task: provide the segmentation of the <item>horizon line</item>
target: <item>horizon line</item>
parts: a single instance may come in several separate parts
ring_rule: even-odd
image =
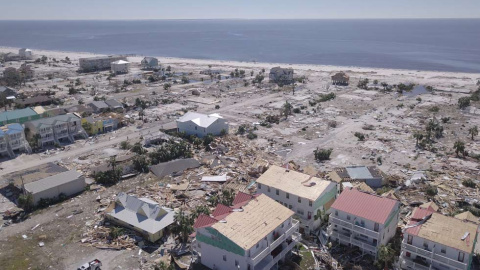
[[[190,20],[202,20],[206,21],[211,20],[285,20],[283,21],[292,20],[467,20],[480,19],[480,17],[467,17],[463,18],[455,17],[397,17],[393,18],[381,17],[376,18],[188,18],[150,19],[37,19],[0,19],[0,21],[159,21]]]

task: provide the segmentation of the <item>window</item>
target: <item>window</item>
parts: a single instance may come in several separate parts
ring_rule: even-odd
[[[312,216],[312,212],[308,211],[307,214],[307,218],[310,220]]]
[[[226,255],[223,255],[223,260],[226,261],[227,261],[227,259]]]
[[[286,198],[289,199],[289,193],[286,193]]]
[[[376,223],[374,225],[374,231],[377,232],[379,231],[379,225],[380,224]]]
[[[299,215],[304,215],[303,209],[297,209],[297,213],[301,214]]]
[[[235,266],[238,266],[239,265],[238,260],[235,260]]]
[[[259,247],[259,243],[257,243],[256,246],[257,249]]]
[[[195,126],[195,130],[197,130],[197,126]]]
[[[289,209],[292,209],[293,208],[292,205],[289,205]]]
[[[261,185],[262,184],[258,183],[258,189],[261,189]]]
[[[312,207],[313,203],[312,201],[309,201],[309,206]]]
[[[298,197],[298,203],[301,203],[301,197]]]
[[[446,248],[447,247],[443,246],[441,248],[441,253],[446,254]]]
[[[347,216],[347,220],[351,220],[351,218],[348,214]]]
[[[464,255],[466,255],[462,252],[459,252],[458,259],[459,262],[463,262],[464,260]]]
[[[288,207],[288,204],[286,203],[283,204],[285,205],[283,206]]]
[[[267,187],[267,191],[270,192],[270,187]]]
[[[423,247],[426,249],[428,249],[428,242],[424,240]]]
[[[335,216],[338,216],[338,211],[336,209],[335,214]]]
[[[280,190],[276,189],[276,195],[279,195],[279,191]]]
[[[409,235],[408,235],[407,239],[407,243],[411,245],[413,240],[413,236]]]

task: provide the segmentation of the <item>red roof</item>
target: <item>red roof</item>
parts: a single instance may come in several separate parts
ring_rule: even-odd
[[[345,189],[336,200],[331,207],[331,208],[351,214],[381,224],[385,223],[392,212],[394,211],[398,201],[388,198],[369,194],[353,189]]]
[[[233,209],[229,207],[222,204],[218,204],[214,211],[213,211],[212,215],[216,220],[220,220],[223,219],[230,214],[233,210]]]
[[[195,229],[199,228],[208,227],[216,223],[217,221],[217,220],[211,217],[204,214],[200,214],[196,220],[193,226]]]
[[[237,209],[243,206],[256,196],[241,192],[238,192],[234,199],[233,204],[233,208]]]
[[[415,208],[413,212],[409,222],[408,225],[413,225],[419,222],[424,218],[429,215],[436,211],[432,209]],[[422,225],[417,226],[406,229],[406,233],[410,234],[411,235],[418,235],[418,231],[419,232]]]

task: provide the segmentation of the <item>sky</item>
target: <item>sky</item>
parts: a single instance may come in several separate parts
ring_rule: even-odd
[[[0,14],[0,20],[130,20],[153,19],[352,19],[383,18],[480,18],[480,0],[0,0],[0,6],[3,11]]]

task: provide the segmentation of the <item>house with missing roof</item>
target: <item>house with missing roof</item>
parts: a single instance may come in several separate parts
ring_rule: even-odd
[[[25,123],[25,128],[29,129],[27,136],[29,139],[39,135],[38,142],[41,147],[48,145],[53,145],[56,143],[61,144],[59,143],[68,142],[72,143],[79,138],[87,138],[88,136],[81,124],[81,118],[75,114],[56,115],[55,117],[45,118]]]
[[[287,84],[293,83],[294,79],[294,70],[291,68],[287,68],[275,67],[270,69],[269,78],[270,82],[278,83]]]
[[[7,155],[11,158],[15,157],[14,152],[19,151],[23,151],[29,153],[31,152],[31,149],[26,139],[25,140],[24,130],[23,126],[17,123],[13,123],[15,124],[11,124],[4,126],[0,126],[0,155]]]
[[[228,133],[228,128],[229,128],[227,120],[222,117],[218,114],[213,114],[207,115],[199,113],[193,112],[188,112],[177,120],[177,132],[184,132],[188,135],[194,135],[201,138],[209,134],[216,135],[220,135],[223,131]]]
[[[477,224],[460,220],[456,218],[445,216],[430,209],[415,208],[408,224],[403,231],[403,239],[400,260],[400,265],[402,269],[412,269],[427,270],[434,269],[457,270],[455,269],[466,270],[471,269],[471,266],[476,244],[478,228]]]
[[[310,233],[310,231],[315,230],[321,225],[321,214],[329,210],[335,200],[337,193],[337,187],[336,183],[324,180],[305,174],[277,166],[272,166],[257,179],[257,192],[266,195],[295,212],[296,217],[301,221],[300,232]]]
[[[377,255],[378,247],[386,244],[394,237],[399,219],[400,202],[396,200],[388,198],[365,193],[355,189],[345,189],[336,200],[331,207],[331,211],[327,233],[332,241],[349,246],[357,246],[365,254]]]
[[[347,166],[349,167],[337,168],[328,174],[328,178],[337,183],[338,183],[340,193],[342,190],[341,183],[346,182],[365,182],[370,188],[376,189],[382,187],[384,183],[385,179],[385,174],[375,166]]]
[[[41,199],[49,199],[58,198],[62,194],[69,196],[80,193],[85,190],[86,184],[85,179],[83,175],[75,170],[71,170],[49,176],[23,185],[23,188],[25,192],[32,195],[35,206]]]
[[[162,238],[167,227],[173,223],[175,214],[174,210],[161,206],[157,203],[147,198],[138,198],[122,192],[118,194],[115,201],[106,209],[105,214],[106,219],[116,224],[136,231],[142,235],[151,242],[155,242],[161,238]]]
[[[297,243],[301,240],[301,236],[298,232],[299,222],[293,219],[294,212],[273,200],[264,194],[254,196],[239,192],[233,202],[233,206],[227,206],[219,204],[210,216],[202,214],[198,217],[194,225],[195,233],[195,239],[191,245],[198,254],[201,264],[211,269],[224,270],[236,269],[247,270],[269,270],[285,261]]]
[[[154,57],[143,57],[145,58],[141,61],[141,65],[143,69],[150,70],[156,69],[160,68],[158,59]]]

